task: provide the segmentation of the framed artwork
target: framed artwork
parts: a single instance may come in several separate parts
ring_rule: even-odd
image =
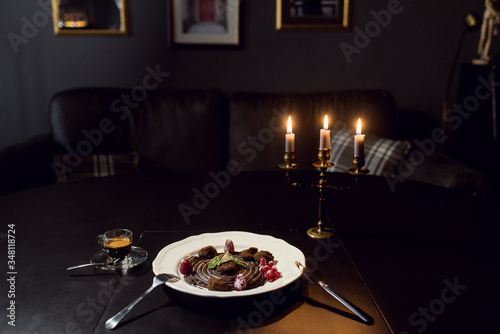
[[[350,27],[350,7],[349,0],[276,0],[277,6],[276,28],[279,30],[348,30]]]
[[[207,46],[240,47],[240,4],[241,0],[171,0],[172,46]]]
[[[52,0],[53,19],[54,31],[55,35],[127,35],[127,23],[126,0]]]

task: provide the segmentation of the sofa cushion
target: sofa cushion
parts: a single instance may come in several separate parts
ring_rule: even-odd
[[[374,135],[366,135],[364,144],[365,160],[365,168],[369,169],[371,175],[384,175],[387,173],[394,173],[402,160],[410,150],[411,146],[410,142],[406,141],[395,140]],[[331,132],[331,159],[336,165],[328,169],[329,172],[344,172],[353,167],[352,163],[353,159],[354,143],[354,138],[355,132],[352,127],[348,127],[345,123],[338,121],[333,126]]]
[[[331,124],[338,120],[343,121],[348,124],[354,124],[359,117],[363,117],[364,132],[386,137],[391,137],[397,127],[397,114],[393,98],[388,92],[381,90],[375,91],[346,91],[323,93],[280,94],[258,93],[237,93],[232,96],[230,102],[229,150],[230,158],[237,161],[244,170],[278,170],[278,164],[282,162],[284,149],[284,138],[287,117],[291,114],[293,121],[293,131],[296,135],[296,157],[300,169],[311,169],[313,162],[317,160],[317,150],[319,146],[319,131],[323,124],[324,115],[328,114]]]
[[[395,175],[386,176],[389,185],[392,189],[396,189],[407,180],[420,182],[448,188],[456,188],[473,193],[485,195],[495,193],[498,186],[496,181],[492,178],[485,175],[464,165],[452,158],[439,152],[435,152],[430,155],[424,155],[418,148],[414,148],[402,162],[398,167]]]
[[[78,180],[97,177],[103,177],[119,175],[129,175],[139,173],[141,169],[140,162],[140,156],[135,152],[127,154],[94,154],[84,157],[79,161],[75,161],[73,156],[69,154],[54,154],[54,161],[52,165],[59,182],[65,182]]]

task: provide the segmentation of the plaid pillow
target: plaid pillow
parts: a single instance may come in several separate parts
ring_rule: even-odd
[[[116,175],[135,174],[140,172],[140,156],[135,152],[128,154],[97,154],[81,157],[81,160],[76,162],[69,154],[54,154],[54,161],[52,165],[54,170],[57,175],[59,182],[64,182],[96,177],[103,177]]]
[[[365,168],[369,169],[371,175],[383,175],[388,172],[392,174],[395,172],[401,161],[411,148],[410,142],[378,137],[373,135],[366,135],[364,144],[365,160]],[[336,165],[328,169],[329,172],[345,172],[352,167],[353,154],[354,150],[354,139],[355,131],[342,122],[336,121],[331,131],[331,160]]]

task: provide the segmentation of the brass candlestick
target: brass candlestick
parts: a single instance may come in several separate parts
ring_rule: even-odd
[[[320,171],[318,183],[309,186],[318,189],[319,194],[318,199],[318,221],[317,226],[312,227],[307,230],[307,234],[312,238],[326,238],[331,237],[334,233],[333,229],[326,227],[323,221],[325,220],[326,198],[326,194],[329,189],[345,191],[354,190],[358,187],[358,175],[365,175],[369,173],[368,169],[362,168],[365,164],[364,157],[353,157],[353,164],[354,168],[349,168],[348,173],[355,176],[355,187],[340,187],[332,185],[329,185],[326,176],[326,170],[335,165],[334,163],[329,161],[331,156],[330,149],[318,149],[318,161],[314,162],[312,166],[319,168]],[[295,156],[294,152],[285,152],[284,157],[285,162],[280,164],[279,167],[285,170],[287,179],[290,184],[295,187],[306,187],[308,186],[297,182],[292,182],[291,177],[291,171],[299,166],[295,162]]]
[[[327,238],[333,235],[333,230],[325,226],[323,222],[324,218],[324,209],[326,206],[326,192],[328,188],[327,180],[325,172],[326,172],[327,168],[334,166],[334,163],[328,161],[331,157],[330,153],[330,149],[318,149],[318,161],[313,163],[313,166],[320,169],[319,180],[317,186],[319,194],[318,203],[318,214],[319,218],[317,226],[308,229],[307,233],[310,237],[315,238]]]
[[[286,177],[289,183],[291,183],[290,175],[290,171],[297,168],[298,165],[295,162],[295,153],[293,152],[285,152],[284,155],[284,161],[286,162],[279,164],[279,168],[285,169],[286,173]]]
[[[365,161],[364,156],[358,157],[354,156],[353,159],[353,164],[354,168],[352,168],[348,169],[348,173],[349,173],[356,176],[359,175],[365,175],[369,173],[369,170],[364,168],[361,168],[365,165]]]

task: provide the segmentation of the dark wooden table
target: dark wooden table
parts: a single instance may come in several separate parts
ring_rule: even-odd
[[[337,232],[334,237],[324,240],[311,239],[304,232],[317,223],[317,201],[311,189],[290,189],[282,173],[244,173],[217,181],[209,174],[174,174],[158,176],[114,177],[47,186],[0,197],[2,264],[6,278],[14,277],[14,287],[5,279],[1,286],[5,296],[13,287],[15,296],[2,299],[4,312],[0,325],[4,333],[105,333],[104,322],[131,302],[151,285],[153,277],[151,263],[162,248],[171,243],[201,233],[239,230],[275,236],[301,249],[316,274],[371,318],[370,324],[363,323],[341,304],[320,288],[300,279],[275,293],[225,300],[186,295],[164,286],[157,288],[132,310],[114,332],[119,333],[393,333],[457,333],[490,332],[500,327],[495,319],[500,309],[498,225],[498,204],[496,200],[415,183],[406,182],[395,192],[391,192],[384,179],[370,176],[363,178],[358,192],[329,192],[327,206],[328,222]],[[147,250],[150,256],[144,264],[126,273],[101,271],[89,268],[67,272],[66,267],[86,262],[97,251],[96,236],[103,231],[118,227],[129,227],[136,236],[134,244]],[[15,274],[8,275],[8,226],[15,227]],[[348,184],[352,181],[348,175],[333,174],[328,177],[333,184]],[[15,327],[9,325],[9,304],[15,302]],[[316,174],[298,174],[300,178],[315,182]]]

